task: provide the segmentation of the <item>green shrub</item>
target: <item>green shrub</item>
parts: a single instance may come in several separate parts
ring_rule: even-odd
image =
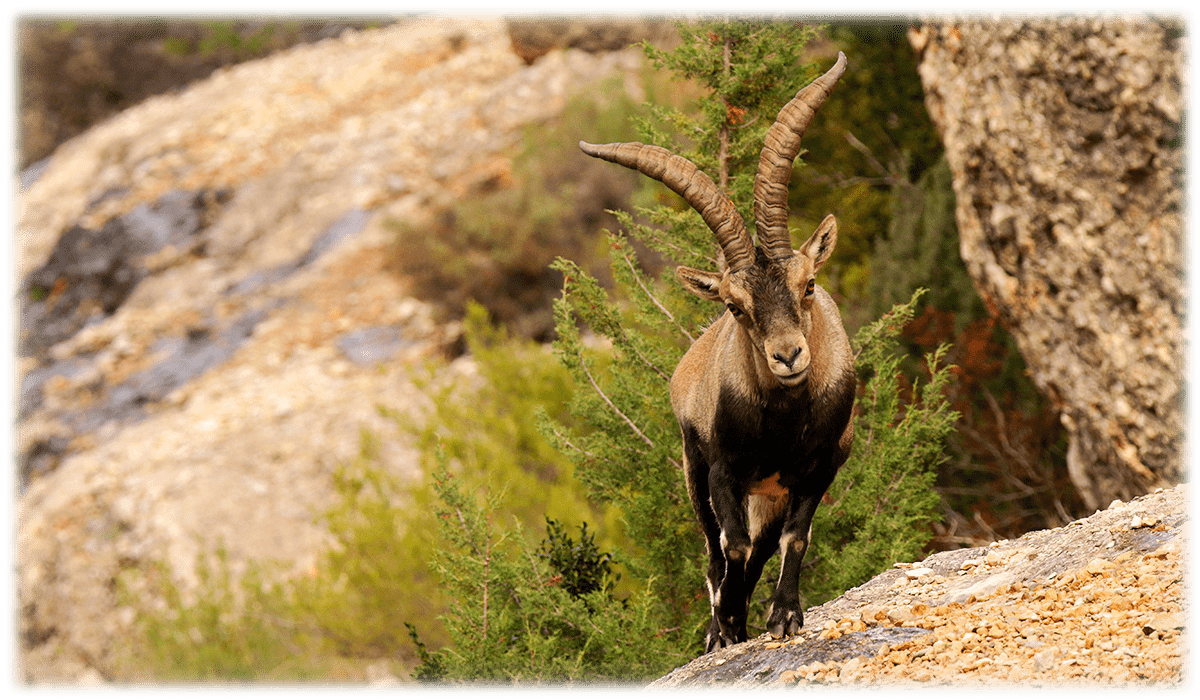
[[[122,679],[159,682],[232,681],[295,681],[327,678],[338,673],[340,664],[328,651],[318,630],[299,623],[289,608],[291,599],[283,585],[266,581],[278,578],[270,566],[252,565],[240,576],[233,575],[225,549],[216,549],[214,567],[206,555],[197,556],[196,565],[199,586],[187,595],[169,575],[168,567],[160,562],[125,572],[120,582],[119,599],[135,611],[135,633],[118,656]]]
[[[572,596],[579,597],[594,591],[611,592],[620,575],[613,572],[612,566],[614,558],[611,552],[600,552],[594,541],[594,535],[588,532],[586,520],[580,524],[580,536],[578,541],[572,540],[559,522],[546,517],[546,536],[538,553],[547,563],[559,579],[558,584]]]
[[[444,545],[435,511],[439,485],[434,476],[441,458],[455,467],[459,487],[472,493],[492,493],[496,517],[515,520],[530,530],[548,517],[571,524],[586,518],[599,527],[593,537],[606,544],[621,541],[612,509],[594,508],[573,476],[572,464],[548,445],[535,428],[535,415],[542,406],[562,406],[571,392],[566,374],[540,346],[513,338],[490,323],[482,306],[470,305],[464,325],[466,341],[476,371],[457,375],[439,370],[421,385],[433,403],[426,417],[417,422],[382,408],[421,449],[422,480],[414,484],[399,483],[379,461],[377,439],[364,433],[359,458],[334,472],[339,499],[325,518],[338,545],[324,555],[318,577],[296,582],[302,607],[344,655],[378,658],[401,658],[415,666],[422,650],[413,646],[408,624],[415,626],[425,642],[437,649],[453,639],[438,618],[454,600],[431,563]]]
[[[815,606],[861,584],[898,561],[911,561],[919,556],[932,536],[931,524],[939,519],[940,498],[933,488],[938,466],[944,459],[944,445],[957,417],[944,394],[951,377],[950,368],[941,364],[946,345],[926,357],[927,382],[909,382],[900,370],[903,355],[899,341],[901,330],[912,319],[917,300],[926,290],[918,289],[907,303],[898,305],[878,320],[861,328],[851,342],[856,352],[856,367],[861,379],[853,452],[828,490],[824,504],[816,511],[808,568],[801,578],[806,604]]]
[[[464,491],[457,478],[443,467],[434,477],[440,503],[437,510],[444,544],[435,555],[435,564],[452,602],[444,621],[453,643],[436,653],[427,653],[415,676],[424,680],[525,682],[644,681],[659,676],[683,660],[656,624],[653,583],[621,600],[614,596],[604,573],[607,555],[577,547],[588,539],[581,527],[581,543],[575,543],[552,526],[539,548],[529,545],[515,517],[507,527],[497,523],[497,499],[485,495],[482,505]],[[571,585],[587,578],[592,585]],[[565,556],[539,556],[547,552]],[[584,556],[567,554],[575,549]]]
[[[427,564],[432,552],[431,534],[437,530],[432,517],[425,515],[432,501],[428,493],[394,477],[379,460],[379,438],[366,431],[361,432],[359,455],[352,461],[338,465],[332,475],[337,499],[323,516],[335,545],[321,554],[315,576],[297,578],[290,584],[294,593],[292,614],[317,628],[338,655],[355,658],[398,658],[409,664],[417,662],[404,627],[407,621],[430,623],[445,601]],[[431,630],[431,640],[445,639],[438,629]]]

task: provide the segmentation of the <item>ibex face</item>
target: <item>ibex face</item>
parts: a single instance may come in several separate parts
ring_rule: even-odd
[[[713,614],[705,644],[709,650],[746,640],[748,602],[766,561],[778,550],[781,555],[780,578],[772,598],[766,629],[774,638],[797,633],[804,623],[798,581],[816,507],[849,453],[853,437],[852,409],[856,385],[852,353],[835,303],[813,279],[836,245],[836,222],[830,214],[800,248],[793,251],[787,225],[787,185],[803,133],[847,65],[841,53],[832,69],[799,92],[782,110],[767,134],[754,183],[754,207],[758,244],[752,241],[745,224],[727,195],[691,162],[660,147],[638,143],[580,144],[585,153],[630,167],[666,184],[699,212],[719,243],[725,264],[719,273],[681,267],[675,271],[686,289],[703,298],[722,302],[727,309],[686,352],[670,380],[671,402],[682,432],[684,468],[690,499],[705,536],[709,557],[707,577]]]
[[[812,359],[808,341],[816,292],[815,274],[831,254],[836,243],[837,231],[835,218],[829,214],[800,250],[773,260],[760,248],[756,250],[754,263],[741,269],[714,273],[680,266],[675,273],[686,289],[702,298],[724,303],[729,313],[745,330],[761,361],[780,384],[789,387],[799,386],[807,380]]]

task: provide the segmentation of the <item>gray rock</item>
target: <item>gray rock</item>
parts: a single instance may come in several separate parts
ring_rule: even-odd
[[[362,231],[366,226],[372,216],[372,212],[357,208],[350,210],[321,233],[315,240],[310,248],[300,259],[297,264],[298,267],[306,266],[334,248],[341,242],[347,238]]]
[[[19,340],[19,354],[23,356],[41,356],[53,345],[71,337],[86,325],[115,312],[147,273],[142,258],[169,245],[183,249],[190,245],[202,230],[210,208],[218,207],[228,198],[225,192],[194,192],[172,191],[152,205],[143,204],[124,215],[109,220],[98,231],[75,225],[60,236],[46,263],[29,274],[21,285],[21,334]]]
[[[335,344],[346,358],[357,364],[369,366],[387,360],[394,356],[401,350],[414,344],[411,340],[404,338],[399,328],[392,326],[386,327],[365,328],[349,332],[339,337]]]
[[[830,639],[820,638],[827,624],[847,618],[861,619],[864,611],[904,609],[918,597],[930,607],[968,599],[971,592],[993,593],[998,585],[1021,583],[1033,589],[1043,584],[1050,573],[1077,570],[1096,557],[1109,537],[1114,541],[1113,550],[1103,549],[1105,557],[1115,557],[1125,551],[1137,554],[1151,552],[1177,537],[1186,521],[1183,509],[1183,488],[1178,487],[1119,504],[1065,527],[1035,532],[988,547],[941,552],[931,555],[917,565],[934,570],[934,577],[946,577],[943,582],[926,584],[909,580],[901,569],[889,569],[835,599],[805,611],[805,625],[798,636],[781,645],[765,635],[700,657],[652,683],[651,687],[669,687],[724,682],[755,686],[778,679],[784,671],[817,662],[836,664],[853,657],[875,655],[884,644],[893,645],[931,631],[916,627],[876,627]],[[1146,528],[1127,529],[1133,515],[1155,513],[1163,527],[1157,531]],[[1059,659],[1059,648],[1048,647],[1038,652],[1041,668],[1051,669]],[[994,552],[997,566],[977,565],[959,577],[957,573],[968,558],[983,561]],[[1041,642],[1026,642],[1028,647],[1037,648]],[[1175,621],[1165,618],[1158,624],[1169,625]]]
[[[819,661],[824,663],[837,662],[861,656],[873,656],[886,645],[893,646],[931,632],[918,627],[877,627],[857,632],[851,632],[834,639],[810,639],[801,644],[785,644],[769,649],[764,646],[770,642],[755,640],[741,644],[708,654],[654,682],[650,686],[670,686],[717,683],[743,683],[757,685],[776,681],[784,671]]]
[[[1028,366],[1031,379],[1060,411],[1070,442],[1066,460],[1070,477],[1089,509],[1174,484],[1183,479],[1183,321],[1185,306],[1183,216],[1183,31],[1170,18],[1056,18],[927,23],[909,36],[922,57],[919,71],[931,117],[942,135],[953,178],[961,254],[981,296],[1012,334]]]

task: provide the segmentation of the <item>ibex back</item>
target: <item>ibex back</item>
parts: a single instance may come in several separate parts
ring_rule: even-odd
[[[685,472],[692,503],[706,538],[709,561],[707,578],[713,617],[705,640],[708,651],[746,640],[749,598],[765,564],[778,546],[782,557],[780,577],[773,595],[766,628],[774,638],[796,634],[804,623],[799,594],[800,567],[810,540],[812,519],[818,503],[849,454],[853,437],[852,408],[856,385],[852,353],[839,313],[831,297],[813,279],[836,245],[837,227],[833,215],[827,216],[801,248],[793,251],[788,227],[788,183],[803,133],[847,66],[841,53],[832,69],[799,92],[780,112],[765,140],[753,189],[758,246],[726,194],[691,162],[660,147],[637,143],[579,144],[587,154],[631,167],[668,185],[700,213],[722,249],[724,265],[720,273],[680,267],[675,272],[686,289],[703,298],[724,303],[726,310],[685,353],[670,381],[671,402],[682,431]]]

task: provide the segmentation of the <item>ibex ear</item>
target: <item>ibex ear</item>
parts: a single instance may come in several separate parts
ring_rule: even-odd
[[[814,270],[821,267],[831,254],[837,242],[837,226],[835,217],[831,214],[826,216],[809,239],[800,247],[799,252],[813,260],[814,264]]]
[[[720,300],[719,286],[722,279],[722,274],[704,271],[683,266],[678,266],[675,270],[676,275],[686,290],[697,296],[707,300],[716,301]]]

